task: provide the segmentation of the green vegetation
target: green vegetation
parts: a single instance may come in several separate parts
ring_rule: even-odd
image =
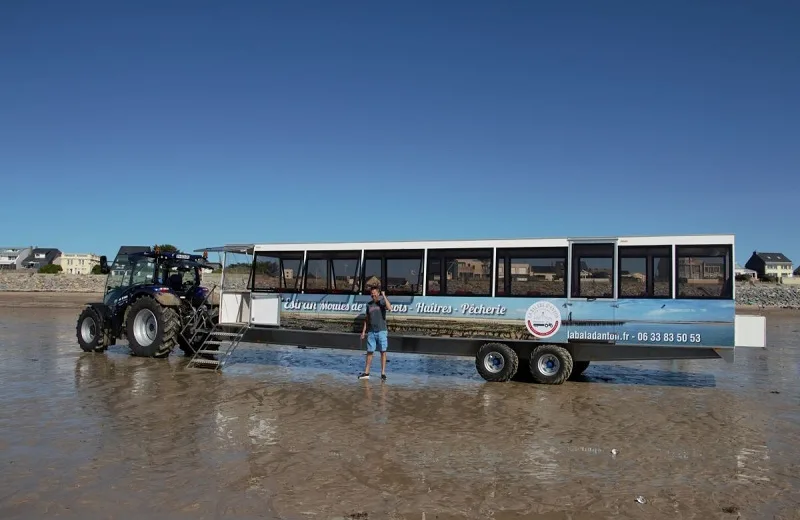
[[[63,271],[62,266],[54,264],[50,264],[41,267],[38,272],[42,274],[57,274]]]

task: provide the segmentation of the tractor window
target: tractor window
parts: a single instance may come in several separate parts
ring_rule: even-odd
[[[165,280],[161,282],[176,291],[180,291],[189,288],[197,283],[196,273],[194,268],[188,267],[171,266],[166,273]]]
[[[155,263],[153,259],[149,258],[142,258],[136,262],[133,268],[131,281],[131,285],[146,284],[152,283],[155,272]]]
[[[131,265],[128,261],[127,255],[117,258],[116,261],[111,266],[106,285],[106,291],[111,291],[127,285],[131,274]]]

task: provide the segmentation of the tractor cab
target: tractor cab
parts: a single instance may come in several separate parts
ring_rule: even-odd
[[[214,264],[208,263],[204,256],[160,251],[149,247],[126,246],[121,248],[110,267],[105,257],[101,257],[100,266],[101,272],[108,274],[103,300],[106,305],[112,306],[127,294],[132,287],[149,288],[162,291],[166,289],[180,297],[192,300],[205,297],[205,293],[200,287],[203,269],[214,269]]]
[[[103,302],[112,307],[131,286],[151,283],[155,270],[154,260],[140,255],[143,253],[153,251],[147,246],[122,246],[110,267],[105,256],[100,257],[100,272],[107,275],[107,280],[105,285]]]

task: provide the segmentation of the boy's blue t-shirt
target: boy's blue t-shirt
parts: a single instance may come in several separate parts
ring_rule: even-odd
[[[368,329],[374,332],[387,331],[386,314],[387,310],[385,301],[382,297],[378,302],[371,300],[367,303],[366,312],[368,319]]]

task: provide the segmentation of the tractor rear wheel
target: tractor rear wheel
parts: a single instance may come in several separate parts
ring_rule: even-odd
[[[138,299],[131,306],[128,313],[126,324],[126,334],[132,352],[134,356],[163,358],[168,356],[177,343],[177,337],[180,327],[179,317],[175,310],[161,305],[151,297],[144,296]]]

